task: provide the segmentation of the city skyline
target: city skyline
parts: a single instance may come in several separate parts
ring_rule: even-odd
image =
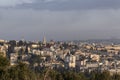
[[[112,1],[114,0],[73,0],[47,0],[0,0],[0,34],[1,34],[0,38],[3,39],[15,39],[19,40],[20,39],[24,36],[25,40],[42,40],[44,35],[46,36],[47,40],[53,39],[54,40],[72,40],[101,39],[118,38],[120,38],[119,33],[120,35],[120,23],[119,25],[120,19],[120,1],[118,0]]]

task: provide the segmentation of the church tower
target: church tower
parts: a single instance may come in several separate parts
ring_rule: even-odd
[[[43,40],[43,44],[46,45],[47,41],[46,42],[46,37],[44,35]]]

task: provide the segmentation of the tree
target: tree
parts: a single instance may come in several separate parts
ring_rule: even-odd
[[[10,78],[13,80],[36,80],[36,77],[34,72],[30,70],[28,66],[25,64],[20,62],[17,66],[12,67],[9,71],[10,75]]]
[[[64,80],[62,74],[56,70],[50,69],[50,67],[46,69],[40,74],[43,74],[42,79],[43,80]]]
[[[24,43],[21,39],[18,43],[18,46],[23,46],[24,44]]]
[[[90,80],[111,80],[111,77],[110,72],[106,71],[105,71],[101,73],[96,72],[92,72],[91,75]]]
[[[4,57],[0,56],[0,80],[9,80],[9,73],[8,75],[7,71],[9,67],[9,63],[10,64],[8,59]]]
[[[113,74],[112,79],[113,80],[120,80],[120,75],[118,74]]]
[[[14,40],[10,40],[8,43],[13,46],[15,47],[16,45],[16,41]]]
[[[71,71],[67,71],[69,72],[64,72],[63,75],[64,80],[86,80],[85,76],[83,74],[79,74],[75,72]]]
[[[10,63],[8,59],[2,56],[0,56],[0,69],[7,69],[9,67]]]
[[[41,56],[37,55],[32,55],[30,59],[29,60],[31,66],[34,66],[35,63],[39,63],[38,64],[42,62]]]

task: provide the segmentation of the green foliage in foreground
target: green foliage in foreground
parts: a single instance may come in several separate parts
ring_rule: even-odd
[[[111,76],[109,72],[107,71],[105,71],[101,73],[96,72],[86,73],[88,74],[84,73],[78,73],[71,71],[66,71],[60,72],[56,70],[49,69],[41,70],[41,72],[35,72],[30,69],[26,64],[20,63],[18,65],[11,67],[9,67],[9,60],[5,58],[0,56],[0,80],[120,80],[120,75],[116,74],[115,74]]]

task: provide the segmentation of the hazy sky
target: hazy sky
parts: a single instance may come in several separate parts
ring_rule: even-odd
[[[52,39],[55,40],[72,40],[91,39],[105,39],[114,37],[116,38],[120,38],[120,0],[0,0],[0,38],[3,39],[20,39],[23,37],[27,40],[42,40],[43,36],[45,35],[48,40]]]

